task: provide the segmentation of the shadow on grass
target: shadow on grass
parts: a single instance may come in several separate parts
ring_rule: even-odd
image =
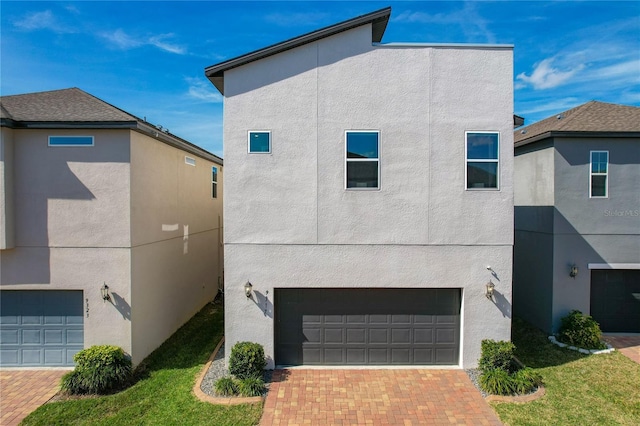
[[[543,332],[529,323],[515,316],[512,322],[512,340],[516,347],[516,355],[520,361],[528,367],[537,368],[542,368],[561,365],[581,359],[588,356],[575,351],[559,347],[553,344],[548,340],[548,336]]]

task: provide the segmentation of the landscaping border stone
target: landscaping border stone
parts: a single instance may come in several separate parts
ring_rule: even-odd
[[[572,350],[577,351],[584,354],[608,354],[616,350],[608,343],[604,342],[608,349],[596,350],[598,349],[591,349],[591,350],[569,345],[558,341],[555,336],[552,335],[547,337],[549,338],[550,342],[560,347],[565,348]]]

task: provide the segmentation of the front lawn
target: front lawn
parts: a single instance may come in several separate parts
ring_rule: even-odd
[[[551,344],[543,332],[516,318],[513,322],[513,341],[517,348],[516,355],[525,365],[533,368],[542,374],[547,394],[539,400],[523,404],[503,403],[492,403],[493,407],[499,415],[502,421],[511,426],[524,425],[640,425],[640,364],[635,363],[618,352],[601,355],[585,355]]]
[[[224,330],[223,323],[224,315],[221,303],[207,305],[143,362],[146,366],[142,379],[129,389],[114,395],[87,399],[71,400],[46,404],[35,411],[24,420],[24,425],[155,425],[258,425],[262,412],[261,404],[230,406],[219,406],[199,401],[193,394],[192,390],[197,376],[223,335]]]

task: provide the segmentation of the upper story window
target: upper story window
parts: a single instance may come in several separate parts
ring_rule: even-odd
[[[379,149],[379,131],[374,131],[367,130],[363,131],[346,131],[345,135],[346,143],[346,183],[345,185],[347,189],[380,189],[380,184],[379,180],[380,172]]]
[[[191,157],[185,156],[185,163],[189,165],[194,166],[196,165],[196,161],[195,159]]]
[[[499,132],[469,131],[465,132],[466,140],[466,189],[470,190],[487,189],[499,189]]]
[[[217,167],[212,167],[212,198],[217,198],[217,176],[218,172]]]
[[[271,131],[248,131],[248,153],[271,153]]]
[[[609,154],[608,151],[591,151],[590,156],[591,169],[590,170],[590,198],[608,198],[608,158]]]
[[[67,147],[78,146],[94,146],[94,140],[93,136],[49,136],[48,143],[49,146]]]

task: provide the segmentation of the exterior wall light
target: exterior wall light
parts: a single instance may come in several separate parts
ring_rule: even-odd
[[[574,264],[573,266],[572,264],[569,275],[570,277],[575,279],[575,278],[578,274],[578,267]]]
[[[490,280],[486,285],[485,296],[489,299],[491,300],[493,297],[495,286],[495,284]]]
[[[101,294],[103,301],[110,301],[111,299],[109,292],[109,287],[108,287],[105,282],[101,288]]]
[[[252,289],[253,286],[252,285],[248,280],[244,286],[244,289],[246,297],[249,298],[251,297]]]

